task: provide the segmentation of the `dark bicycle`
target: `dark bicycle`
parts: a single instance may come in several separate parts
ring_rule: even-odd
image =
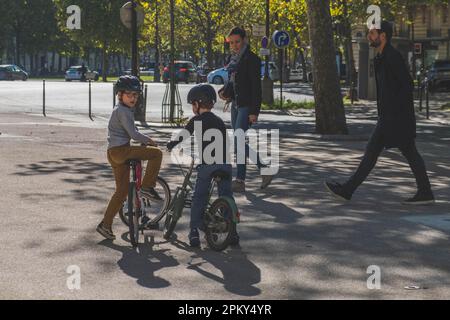
[[[162,199],[160,200],[150,199],[145,196],[140,194],[142,179],[142,165],[141,160],[134,159],[126,161],[130,168],[130,179],[128,197],[119,212],[119,215],[124,224],[129,227],[130,235],[130,240],[133,246],[137,246],[139,242],[139,233],[143,233],[144,230],[157,228],[158,222],[162,219],[165,214],[171,199],[171,195],[169,186],[163,178],[157,177],[156,185],[155,189]]]
[[[213,195],[217,185],[222,179],[231,179],[227,172],[217,171],[211,175],[212,181],[208,194],[208,199],[206,208],[203,214],[204,230],[208,246],[215,251],[221,251],[227,248],[231,240],[236,228],[236,224],[239,223],[239,211],[233,198],[224,196],[218,198],[212,202]],[[192,198],[191,193],[194,188],[191,179],[193,172],[195,162],[194,157],[186,174],[180,166],[184,176],[184,180],[182,185],[176,189],[174,196],[167,209],[163,232],[163,237],[168,241],[175,230],[176,225],[182,214],[184,208],[190,208],[192,204]]]

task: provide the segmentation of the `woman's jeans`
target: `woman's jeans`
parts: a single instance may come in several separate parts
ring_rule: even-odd
[[[249,107],[237,107],[235,103],[233,103],[231,109],[231,119],[233,130],[241,129],[246,133],[250,126],[249,121]],[[245,146],[245,164],[237,164],[237,179],[244,181],[246,177],[246,160],[249,156],[250,151],[254,155],[256,152],[257,165],[260,170],[263,166],[260,159],[259,154],[249,147],[248,143],[246,141]],[[237,154],[237,149],[238,145],[236,137],[234,142],[235,148],[235,154]]]

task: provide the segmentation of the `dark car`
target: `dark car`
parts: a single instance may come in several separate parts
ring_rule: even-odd
[[[438,89],[445,89],[450,90],[450,60],[436,60],[429,68],[426,73],[426,81],[428,82],[428,86],[430,91],[435,91]]]
[[[15,80],[19,80],[26,81],[28,78],[28,73],[23,70],[23,69],[16,65],[0,65],[0,80],[10,80],[14,81]]]
[[[175,78],[177,82],[183,82],[187,83],[192,82],[196,82],[197,78],[197,69],[193,62],[187,61],[175,61],[175,72],[176,78]],[[163,75],[163,82],[165,83],[169,82],[170,78],[170,74],[168,65],[164,68]]]

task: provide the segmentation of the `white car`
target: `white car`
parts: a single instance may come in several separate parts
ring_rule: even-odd
[[[65,81],[81,80],[82,74],[81,70],[83,66],[72,66],[66,71],[65,76]],[[91,71],[86,66],[86,80],[98,81],[99,77],[99,73],[95,71]]]
[[[225,67],[221,68],[220,68],[213,71],[208,74],[207,79],[208,83],[213,84],[218,84],[216,85],[224,84],[229,81],[228,80],[228,72]],[[279,79],[279,74],[278,69],[275,63],[273,62],[269,62],[269,77],[274,81],[278,81]],[[265,68],[265,63],[266,62],[262,61],[261,66],[261,78],[265,77],[264,76]]]

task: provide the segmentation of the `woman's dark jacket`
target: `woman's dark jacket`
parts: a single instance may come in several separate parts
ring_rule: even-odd
[[[261,60],[255,53],[254,55],[249,46],[242,56],[237,68],[235,77],[234,90],[236,103],[238,107],[249,107],[249,115],[259,115],[261,106],[262,95],[261,80]]]

